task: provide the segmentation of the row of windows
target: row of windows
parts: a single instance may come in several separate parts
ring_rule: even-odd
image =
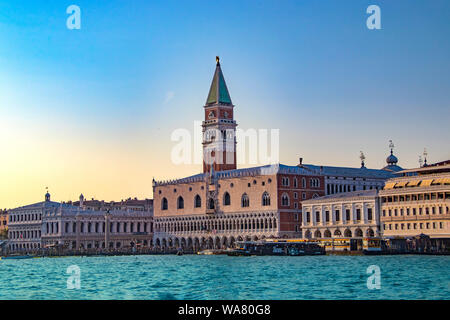
[[[241,207],[250,207],[250,198],[245,192],[241,197]],[[261,201],[262,206],[270,206],[270,196],[268,192],[264,192],[262,196]],[[223,196],[223,206],[227,206],[231,205],[231,197],[229,193],[225,192]],[[201,208],[202,202],[200,195],[196,195],[194,198],[194,208]],[[177,209],[185,209],[184,199],[181,195],[177,199]],[[161,210],[168,210],[168,206],[169,204],[167,198],[163,197],[161,201]],[[213,210],[215,206],[214,199],[209,198],[208,203],[208,208]]]
[[[42,218],[42,214],[39,214],[36,213],[32,214],[24,214],[10,215],[9,218],[9,222],[13,222],[30,221],[34,221],[41,220]]]
[[[374,219],[373,210],[372,208],[368,208],[367,211],[367,218],[370,222]],[[361,221],[362,215],[362,211],[359,207],[356,210],[356,221]],[[342,219],[341,218],[340,210],[335,210],[334,213],[335,217],[335,221],[338,222]],[[351,212],[350,208],[345,210],[345,215],[346,221],[350,221],[351,219]],[[319,222],[322,220],[321,217],[321,212],[317,211],[316,213],[315,211],[315,222]],[[328,211],[325,211],[325,222],[330,222],[331,217],[330,216],[330,211],[326,210]],[[311,222],[311,216],[310,212],[306,212],[306,222],[309,223]]]
[[[136,223],[132,223],[128,224],[127,222],[118,223],[120,222],[114,222],[110,224],[110,233],[117,232],[115,233],[126,232],[148,232],[148,223],[141,224],[140,222]],[[105,222],[88,223],[80,222],[80,233],[105,233]],[[59,223],[46,223],[46,234],[55,234],[59,233]],[[76,223],[72,223],[66,222],[64,225],[64,229],[65,233],[76,233]]]
[[[406,195],[386,196],[382,197],[382,203],[398,202],[413,201],[423,201],[427,200],[444,199],[450,199],[450,193],[446,192],[446,193],[441,192],[439,193],[428,193],[418,194]]]
[[[435,222],[431,223],[427,222],[428,223],[403,223],[397,224],[399,223],[391,224],[384,224],[384,230],[408,230],[415,229],[413,230],[420,229],[444,229],[444,222]]]
[[[319,188],[320,186],[320,179],[316,178],[310,178],[310,187],[313,188]],[[282,177],[281,182],[282,186],[289,187],[290,185],[290,178],[288,177]],[[302,188],[307,188],[307,182],[306,178],[302,178]],[[293,181],[293,187],[296,188],[298,187],[298,182],[297,178],[294,178]]]
[[[345,185],[337,184],[328,184],[327,187],[327,194],[334,194],[347,192],[356,191],[356,185],[351,185],[343,184]],[[370,191],[371,190],[374,189],[378,190],[382,188],[381,187],[375,186],[369,186]],[[368,190],[366,185],[362,185],[362,190]]]
[[[24,244],[11,244],[10,247],[11,250],[28,249],[39,249],[40,247],[40,243],[28,243]]]
[[[252,183],[249,182],[248,185],[248,187],[251,187],[253,182],[253,185],[257,185],[257,181],[255,180],[254,179]],[[265,186],[267,182],[263,181],[261,183],[262,186]],[[270,184],[272,181],[272,179],[270,178],[266,181]],[[232,188],[234,187],[234,183],[230,183],[230,188]],[[192,187],[189,187],[189,190],[190,192],[194,190],[193,189]],[[177,188],[174,188],[173,191],[175,193],[177,193]],[[205,187],[203,186],[201,186],[200,190],[204,190]],[[159,190],[158,193],[161,194],[162,194],[162,190]],[[218,184],[218,187],[221,188],[221,184]]]
[[[403,209],[405,208],[395,209],[387,209],[389,210],[384,209],[382,212],[383,217],[387,216],[391,217],[392,216],[398,216],[421,215],[426,214],[424,215],[435,214],[444,214],[444,209],[447,214],[449,213],[449,207],[444,207],[440,206],[438,207],[413,208],[409,208]]]
[[[41,231],[39,230],[29,230],[27,231],[10,231],[9,234],[9,238],[12,239],[35,239],[41,237]]]
[[[258,219],[232,220],[204,221],[194,221],[182,223],[166,223],[158,224],[157,229],[160,232],[187,232],[206,231],[210,232],[215,231],[246,230],[264,230],[277,228],[276,218],[271,219],[263,218]]]

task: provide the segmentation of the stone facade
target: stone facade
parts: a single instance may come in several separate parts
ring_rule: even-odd
[[[407,170],[400,172],[403,176],[389,180],[386,184],[385,188],[380,192],[381,202],[381,218],[383,233],[387,237],[394,237],[398,236],[407,237],[411,237],[424,234],[432,238],[450,238],[450,164],[446,164],[438,166],[429,166],[417,169]]]
[[[0,209],[0,231],[7,230],[8,228],[8,212],[5,208],[5,210]]]
[[[153,215],[152,206],[145,211],[129,208],[119,209],[114,207],[104,210],[97,210],[84,206],[82,198],[78,207],[68,203],[61,203],[50,201],[50,196],[47,192],[44,203],[42,202],[9,210],[9,228],[8,233],[9,237],[7,248],[9,252],[31,252],[46,248],[56,248],[74,251],[96,249],[100,251],[104,249],[111,250],[120,250],[132,247],[150,247],[152,242],[153,222]]]
[[[379,202],[377,194],[377,190],[369,190],[365,191],[358,191],[323,197],[303,202],[303,211],[302,226],[304,238],[310,239],[319,238],[358,238],[380,236]]]
[[[208,173],[172,181],[154,181],[154,210],[155,224],[154,245],[161,247],[182,247],[194,249],[207,248],[220,248],[232,246],[235,241],[249,239],[275,238],[282,237],[289,238],[301,236],[301,203],[304,195],[306,199],[324,195],[323,185],[324,181],[322,176],[312,174],[304,169],[294,166],[277,165]]]

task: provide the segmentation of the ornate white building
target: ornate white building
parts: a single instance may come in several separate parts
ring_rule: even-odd
[[[379,200],[377,195],[378,191],[374,189],[371,190],[359,191],[326,196],[320,198],[309,200],[303,202],[302,216],[302,226],[304,238],[356,238],[380,236]]]
[[[50,194],[46,193],[45,201],[11,210],[9,220],[9,239],[8,248],[10,252],[24,252],[37,251],[38,249],[55,247],[71,251],[88,250],[92,249],[98,251],[107,250],[111,251],[124,250],[134,247],[150,247],[152,243],[153,225],[153,210],[146,211],[130,209],[125,210],[113,208],[106,210],[94,210],[83,206],[83,196],[80,197],[80,206],[74,206],[70,204],[50,201]]]

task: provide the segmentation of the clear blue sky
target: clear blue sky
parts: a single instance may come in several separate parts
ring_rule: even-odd
[[[24,185],[35,186],[28,192],[40,196],[44,184],[61,191],[60,198],[74,198],[80,192],[96,185],[95,196],[109,199],[129,195],[150,196],[152,177],[167,178],[192,174],[200,170],[200,166],[173,167],[169,164],[171,147],[170,134],[176,128],[192,128],[194,120],[200,120],[214,69],[216,55],[220,55],[224,73],[236,110],[235,117],[241,128],[281,128],[281,162],[295,165],[300,155],[309,163],[352,166],[359,166],[359,150],[365,151],[368,167],[381,168],[388,153],[388,139],[394,140],[401,167],[414,167],[425,146],[428,150],[430,162],[450,159],[449,139],[450,135],[450,1],[299,1],[284,0],[168,1],[135,1],[50,0],[12,1],[0,0],[0,140],[3,152],[0,157],[1,175],[10,177],[0,182],[0,190],[18,194]],[[366,8],[372,4],[380,5],[382,30],[368,30]],[[68,30],[66,8],[74,3],[81,8],[81,30]],[[5,195],[0,204],[17,203]],[[69,186],[60,179],[61,174],[71,181]],[[108,182],[103,188],[100,180]]]

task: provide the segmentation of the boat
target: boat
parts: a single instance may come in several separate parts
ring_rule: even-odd
[[[208,249],[204,250],[197,252],[198,255],[224,255],[228,253],[228,250],[218,249]]]
[[[11,256],[6,256],[1,258],[2,260],[13,259],[30,259],[35,258],[34,256],[30,255],[9,255]]]
[[[318,255],[326,255],[325,249],[314,242],[286,240],[266,240],[264,241],[245,241],[237,242],[235,249],[227,253],[230,256],[295,256]]]

